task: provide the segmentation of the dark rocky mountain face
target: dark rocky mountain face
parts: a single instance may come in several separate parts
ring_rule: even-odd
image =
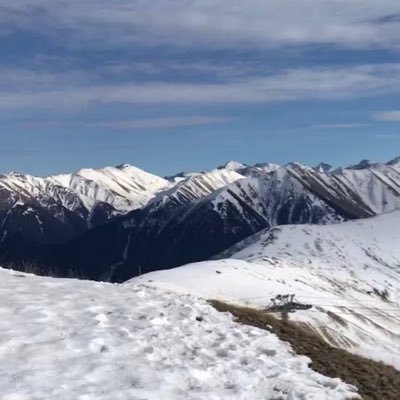
[[[119,216],[124,215],[124,213],[114,208],[112,205],[105,202],[99,202],[94,205],[89,214],[87,219],[89,227],[91,228],[99,226],[109,222],[113,220]]]
[[[69,240],[86,231],[87,227],[84,209],[80,209],[73,211],[70,210],[52,198],[41,197],[39,201],[35,199],[15,199],[14,195],[9,193],[0,203],[0,248],[4,248],[6,243],[17,243],[20,249],[27,245],[39,245],[45,243],[56,243]],[[5,194],[3,189],[0,193]]]
[[[88,211],[77,195],[65,188],[47,182],[43,179],[20,174],[13,173],[8,176],[4,175],[0,176],[0,248],[5,249],[16,246],[21,249],[28,245],[38,245],[46,243],[55,243],[69,240],[87,230],[87,223]]]
[[[387,164],[363,163],[356,168],[324,172],[322,168],[311,168],[295,163],[280,168],[269,164],[261,164],[253,168],[229,162],[230,169],[215,170],[205,174],[189,175],[173,187],[158,194],[147,206],[122,215],[110,204],[99,201],[86,218],[92,228],[87,231],[65,210],[61,221],[68,221],[70,240],[63,241],[56,233],[59,228],[49,216],[60,216],[61,210],[40,217],[46,226],[46,237],[53,237],[57,240],[27,241],[22,236],[41,236],[37,226],[33,227],[38,218],[31,216],[32,228],[14,231],[13,240],[3,240],[0,249],[0,262],[16,268],[30,263],[36,265],[38,273],[120,282],[142,273],[208,259],[257,232],[278,225],[305,223],[314,224],[334,223],[349,219],[363,218],[400,208],[400,164],[393,161]],[[16,215],[9,227],[19,225]],[[22,208],[17,215],[24,215]],[[236,167],[243,173],[238,174]]]
[[[0,258],[5,259],[10,253],[17,254],[20,252],[24,252],[27,247],[61,243],[76,237],[87,231],[88,228],[86,220],[77,214],[56,203],[43,207],[36,203],[26,203],[18,202],[6,209],[0,210]]]

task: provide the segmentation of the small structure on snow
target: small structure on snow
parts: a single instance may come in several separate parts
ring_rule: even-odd
[[[279,312],[286,316],[290,313],[300,310],[308,310],[312,308],[312,304],[306,304],[295,301],[295,294],[280,295],[280,294],[271,299],[271,303],[269,307],[267,307],[265,311],[270,312]]]

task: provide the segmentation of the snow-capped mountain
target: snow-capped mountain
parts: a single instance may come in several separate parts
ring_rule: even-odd
[[[88,211],[79,197],[68,189],[50,182],[43,178],[26,175],[12,173],[8,175],[0,175],[0,230],[1,244],[10,240],[21,244],[28,243],[53,243],[68,240],[86,230],[86,220],[88,216]]]
[[[101,169],[83,169],[75,173],[67,175],[56,175],[43,178],[24,174],[12,173],[0,176],[0,235],[2,239],[20,243],[52,243],[65,241],[79,235],[89,228],[106,222],[133,209],[142,207],[152,199],[158,191],[173,186],[170,182],[134,167],[125,164],[118,167],[108,167]]]
[[[142,272],[174,267],[191,262],[206,260],[259,231],[284,224],[318,224],[337,223],[346,220],[369,217],[400,208],[400,164],[394,160],[386,164],[380,163],[361,162],[359,166],[325,172],[323,168],[313,168],[297,163],[291,163],[281,167],[266,164],[249,167],[242,164],[231,162],[220,168],[202,173],[190,174],[175,182],[149,179],[149,191],[153,190],[152,197],[145,206],[123,215],[111,203],[101,202],[87,214],[93,228],[81,236],[59,245],[41,247],[33,246],[15,248],[15,243],[4,250],[0,249],[0,260],[16,266],[32,261],[42,266],[45,274],[50,267],[61,276],[74,276],[100,280],[123,281]],[[137,170],[124,166],[115,169],[109,168],[95,172],[82,172],[81,188],[85,188],[83,182],[100,174],[99,183],[111,185],[121,172],[132,171],[132,178]],[[122,196],[125,185],[121,177],[122,188],[113,187],[112,191]],[[89,190],[84,193],[76,189],[82,197],[91,192],[92,186],[88,183]],[[57,182],[67,185],[68,179],[57,177]],[[102,225],[107,219],[116,217],[115,221]],[[132,184],[132,190],[138,190],[139,186]],[[165,183],[167,190],[161,189]]]
[[[47,179],[71,190],[79,196],[89,211],[98,202],[103,202],[112,206],[117,210],[123,212],[127,212],[144,206],[154,197],[157,192],[167,189],[173,185],[167,180],[127,164],[124,164],[116,167],[108,167],[100,169],[82,169],[72,174],[64,175],[56,175],[48,177]]]
[[[194,297],[134,284],[113,285],[67,279],[53,279],[18,273],[0,268],[1,337],[0,356],[0,390],[2,399],[93,399],[100,400],[119,399],[228,400],[299,399],[340,400],[359,398],[356,388],[336,378],[329,378],[312,370],[309,357],[296,355],[291,346],[268,331],[237,323],[227,313],[220,313],[205,301]]]
[[[247,168],[247,165],[236,161],[231,160],[231,161],[226,162],[225,164],[217,168],[221,170],[236,171],[246,168]]]
[[[326,172],[325,173],[332,171],[333,166],[327,163],[322,162],[313,168],[318,172],[322,173]]]
[[[350,217],[367,217],[396,209],[400,207],[400,164],[386,163],[369,163],[365,164],[361,162],[365,167],[358,166],[335,170],[330,173],[321,173],[312,168],[295,163],[289,164],[286,168],[291,175],[300,181],[303,186],[316,193],[329,204],[333,204],[340,209]]]
[[[153,199],[153,203],[156,203],[158,207],[164,207],[171,203],[175,206],[179,205],[198,199],[202,198],[234,182],[244,178],[244,176],[231,169],[224,169],[220,168],[200,173],[189,174],[176,181],[176,185],[170,189],[161,192]]]
[[[298,311],[290,315],[291,319],[305,323],[331,344],[391,364],[400,369],[400,342],[399,337],[400,315],[400,249],[397,243],[400,236],[400,210],[367,219],[323,226],[317,225],[289,225],[261,231],[218,256],[216,260],[193,264],[166,271],[159,271],[143,275],[132,281],[193,294],[210,299],[222,299],[229,302],[252,305],[258,307],[268,307],[271,298],[279,294],[295,294],[298,301],[314,305],[311,310]]]
[[[23,174],[15,173],[16,172],[5,175],[0,175],[0,189],[4,192],[6,191],[16,200],[27,202],[35,200],[44,207],[46,207],[46,203],[50,198],[52,202],[57,203],[71,211],[76,213],[84,218],[87,216],[87,211],[82,200],[77,194],[50,179]]]
[[[274,171],[281,167],[277,164],[271,163],[258,163],[254,165],[250,166],[236,161],[229,161],[218,168],[223,170],[234,171],[244,176],[251,177],[259,177]]]

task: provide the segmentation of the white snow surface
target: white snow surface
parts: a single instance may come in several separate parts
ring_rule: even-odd
[[[7,175],[0,175],[0,188],[13,193],[15,198],[20,200],[34,198],[41,204],[45,204],[47,198],[51,198],[69,210],[73,211],[83,206],[82,199],[59,183],[40,177],[16,173],[11,173]]]
[[[229,314],[219,313],[204,301],[189,295],[181,295],[150,287],[132,284],[116,285],[73,280],[45,278],[0,269],[0,391],[2,400],[203,400],[231,399],[242,400],[302,399],[307,400],[342,400],[356,397],[356,389],[337,379],[328,378],[311,370],[308,366],[310,359],[294,354],[289,345],[267,331],[235,323]]]
[[[60,185],[67,187],[80,196],[86,207],[90,210],[96,202],[102,201],[110,204],[119,211],[128,211],[145,206],[158,192],[173,186],[173,184],[165,179],[149,173],[127,164],[116,167],[107,167],[99,169],[82,169],[72,174],[56,175],[48,177],[47,179]]]
[[[177,182],[175,186],[167,190],[160,192],[152,201],[164,204],[169,201],[178,203],[183,203],[202,198],[236,181],[244,179],[245,177],[233,170],[227,169],[215,169],[201,173],[189,175],[183,179]]]
[[[271,298],[279,294],[295,294],[298,301],[313,305],[312,309],[291,314],[291,319],[305,322],[333,345],[393,365],[400,370],[400,248],[398,244],[400,232],[400,210],[371,218],[332,225],[288,225],[261,232],[249,238],[221,255],[222,259],[192,264],[171,270],[153,272],[132,280],[199,296],[258,307],[268,307]]]

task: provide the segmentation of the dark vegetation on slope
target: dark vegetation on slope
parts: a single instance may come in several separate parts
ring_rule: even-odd
[[[333,347],[327,343],[319,336],[305,325],[278,319],[272,315],[256,309],[240,307],[217,301],[210,302],[218,311],[231,313],[238,322],[267,330],[275,334],[282,340],[289,342],[296,353],[300,355],[307,355],[312,361],[310,368],[324,375],[342,380],[357,387],[363,400],[400,400],[400,372],[391,366],[352,354],[344,350]]]

